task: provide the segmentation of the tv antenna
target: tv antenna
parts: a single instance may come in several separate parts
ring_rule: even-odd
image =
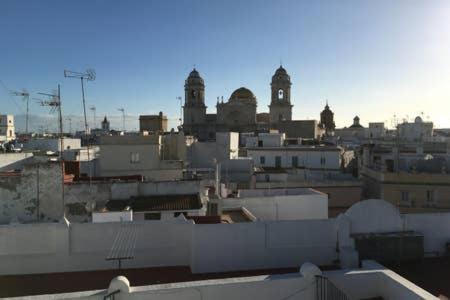
[[[69,70],[64,70],[64,76],[67,78],[75,78],[80,79],[81,82],[82,98],[84,117],[84,125],[86,142],[87,150],[87,157],[89,164],[89,181],[91,184],[91,176],[92,176],[91,172],[90,149],[90,139],[88,136],[88,132],[89,130],[87,120],[86,108],[85,99],[84,84],[84,80],[90,81],[94,81],[96,78],[96,73],[94,69],[87,69],[84,73],[71,71]]]
[[[123,130],[125,133],[125,112],[124,108],[118,108],[118,112],[119,110],[122,114]]]
[[[83,104],[85,133],[86,137],[88,134],[88,127],[86,111],[85,97],[84,86],[84,80],[90,81],[94,81],[96,78],[96,74],[94,69],[89,69],[84,72],[85,73],[71,71],[67,70],[64,70],[64,76],[67,78],[75,78],[80,79],[81,83],[82,95],[82,102]],[[88,157],[89,155],[89,150],[88,152]]]
[[[21,96],[22,98],[26,103],[26,124],[25,129],[26,135],[28,135],[29,117],[29,98],[30,94],[25,88],[21,90],[23,91],[11,91],[12,95],[17,96]]]

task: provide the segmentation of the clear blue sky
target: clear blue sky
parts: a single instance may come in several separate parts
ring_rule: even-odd
[[[0,78],[9,89],[28,88],[31,92],[50,91],[60,82],[62,90],[64,114],[82,115],[79,82],[62,77],[64,68],[80,71],[93,67],[97,73],[97,81],[87,83],[87,102],[97,107],[97,115],[119,115],[117,108],[124,107],[129,116],[163,111],[176,120],[179,115],[179,105],[175,97],[184,95],[183,82],[195,63],[205,81],[208,112],[215,112],[216,96],[223,96],[227,99],[234,89],[245,86],[252,90],[258,99],[258,112],[268,111],[270,96],[270,78],[281,61],[291,76],[294,117],[298,119],[318,119],[327,98],[335,115],[337,126],[350,126],[354,115],[359,115],[363,124],[372,121],[389,121],[393,115],[414,117],[422,111],[441,128],[450,126],[450,0],[306,1],[293,0],[263,1],[184,1],[44,1],[1,0],[0,5]],[[17,106],[0,85],[1,113],[23,113],[22,103],[17,99]],[[33,114],[45,114],[46,110],[33,103],[31,109]]]

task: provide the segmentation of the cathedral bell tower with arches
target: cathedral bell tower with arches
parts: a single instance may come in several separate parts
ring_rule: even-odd
[[[284,68],[280,64],[280,66],[272,77],[271,88],[271,102],[269,106],[270,110],[270,125],[277,125],[281,121],[292,121],[292,105],[290,100],[291,92],[291,85],[290,77]]]
[[[185,82],[185,102],[183,108],[184,121],[183,125],[183,129],[184,133],[189,134],[197,134],[201,130],[201,126],[205,123],[206,119],[206,111],[207,107],[205,105],[205,87],[204,80],[200,76],[199,72],[194,68],[189,75]]]

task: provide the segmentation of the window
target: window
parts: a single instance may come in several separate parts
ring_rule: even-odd
[[[276,156],[275,159],[275,167],[277,168],[281,168],[281,156]]]
[[[139,163],[140,161],[139,157],[139,153],[137,152],[134,152],[130,153],[130,163]]]
[[[435,202],[435,194],[433,190],[427,190],[426,193],[426,199],[428,204],[431,204]]]
[[[265,156],[260,156],[260,164],[265,164]]]
[[[9,130],[9,135],[10,137],[14,134],[12,134],[12,130]]]
[[[156,213],[152,212],[153,213],[145,213],[144,215],[144,219],[147,220],[160,220],[161,218],[161,214],[160,212]]]
[[[283,119],[283,115],[281,113],[279,116],[279,121],[282,121]]]
[[[292,167],[298,167],[298,156],[293,156],[292,159]]]
[[[263,141],[262,140],[258,140],[258,147],[263,147]]]
[[[278,100],[283,100],[284,98],[284,91],[281,89],[279,89],[278,94]]]
[[[409,191],[401,191],[401,205],[411,207],[411,203],[409,195]]]
[[[321,157],[320,159],[320,163],[321,165],[325,165],[326,163],[326,158],[325,157]]]

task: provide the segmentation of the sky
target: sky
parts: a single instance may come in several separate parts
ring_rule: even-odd
[[[92,67],[96,72],[96,80],[86,83],[87,108],[95,104],[98,123],[105,114],[115,121],[113,125],[121,127],[119,108],[125,108],[128,130],[137,128],[137,115],[163,112],[168,115],[171,127],[175,127],[180,114],[179,96],[184,96],[184,81],[194,66],[205,80],[208,113],[215,113],[216,97],[223,96],[226,100],[236,88],[244,86],[253,91],[258,101],[258,112],[267,112],[270,101],[270,79],[281,62],[291,76],[293,112],[294,119],[317,119],[327,100],[335,115],[336,126],[342,127],[351,125],[354,116],[359,115],[362,125],[383,120],[390,127],[394,122],[394,118],[411,120],[419,114],[435,123],[435,127],[450,128],[450,1],[446,0],[344,0],[340,1],[260,0],[224,0],[108,1],[104,0],[52,1],[0,0],[0,95],[1,113],[19,115],[25,112],[25,104],[20,98],[11,96],[8,90],[27,89],[35,99],[38,92],[52,92],[60,83],[64,117],[78,119],[72,126],[81,128],[82,107],[80,81],[63,77],[63,69],[81,72]],[[30,99],[30,114],[50,118],[48,110]],[[88,119],[93,123],[93,112],[88,109]]]

